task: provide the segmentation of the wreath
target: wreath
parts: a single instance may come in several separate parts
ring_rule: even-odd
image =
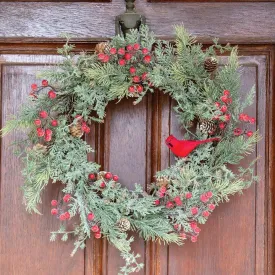
[[[219,45],[217,40],[205,50],[182,26],[177,26],[175,43],[156,39],[145,25],[138,31],[134,30],[125,37],[116,36],[109,42],[98,44],[94,54],[81,53],[77,55],[73,53],[74,46],[68,42],[57,52],[64,56],[62,63],[42,73],[42,85],[32,84],[29,101],[23,105],[18,118],[10,118],[2,131],[2,136],[14,129],[23,128],[27,129],[27,139],[17,142],[24,165],[23,173],[24,179],[23,192],[27,211],[39,213],[38,206],[41,202],[41,194],[49,182],[60,182],[64,185],[62,198],[51,200],[51,214],[61,221],[60,229],[51,233],[51,241],[55,241],[58,235],[65,242],[71,234],[75,236],[75,248],[72,255],[80,248],[84,248],[86,239],[92,236],[96,238],[104,237],[120,251],[125,263],[119,274],[127,274],[139,271],[144,265],[137,260],[138,256],[131,251],[132,236],[127,235],[129,231],[136,231],[145,240],[159,241],[181,245],[186,240],[196,241],[201,230],[198,224],[204,224],[219,203],[227,201],[230,195],[241,192],[257,180],[253,170],[254,161],[245,167],[239,167],[238,172],[233,172],[231,168],[253,150],[260,137],[258,133],[249,130],[249,124],[255,124],[255,119],[244,112],[245,107],[252,104],[255,92],[253,87],[244,100],[240,100],[240,75],[236,48]],[[92,122],[104,123],[106,105],[111,101],[132,98],[134,105],[138,104],[146,94],[156,92],[168,93],[176,103],[174,110],[181,126],[186,132],[181,141],[172,135],[166,139],[166,144],[176,156],[175,164],[157,173],[149,190],[145,191],[141,185],[136,184],[132,191],[119,184],[119,177],[107,171],[100,171],[100,165],[87,160],[87,154],[94,151],[83,138],[85,134],[91,135],[90,126]],[[219,67],[218,53],[230,52],[227,64]],[[72,230],[67,230],[67,223],[73,216],[79,216],[79,221]]]

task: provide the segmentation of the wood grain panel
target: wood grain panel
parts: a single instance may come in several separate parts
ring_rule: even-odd
[[[83,274],[84,270],[84,252],[78,252],[72,260],[70,256],[73,247],[71,242],[63,243],[59,241],[54,243],[49,243],[50,231],[56,230],[59,226],[59,221],[53,218],[50,214],[50,201],[58,196],[59,192],[61,186],[54,185],[47,189],[42,198],[43,204],[40,209],[43,215],[28,215],[22,202],[22,191],[19,189],[23,182],[21,171],[22,165],[19,159],[12,154],[11,142],[25,135],[21,132],[17,132],[12,134],[7,138],[1,140],[1,188],[0,192],[1,196],[0,204],[1,210],[1,222],[0,239],[1,255],[0,259],[1,273],[6,275],[25,274],[39,274],[43,275],[58,274],[66,274],[77,275]],[[36,80],[36,75],[37,71],[42,69],[42,65],[56,62],[60,57],[46,56],[15,56],[17,55],[5,56],[0,56],[1,64],[1,91],[2,95],[1,108],[1,112],[2,128],[9,116],[17,114],[21,104],[25,101],[29,92],[28,86]]]
[[[218,37],[224,42],[230,41],[232,43],[271,43],[275,42],[275,29],[268,26],[274,26],[274,21],[275,7],[274,3],[195,3],[149,3],[145,0],[136,1],[137,11],[145,15],[150,28],[159,36],[173,37],[173,25],[183,23],[188,30],[208,42],[211,38]],[[109,3],[20,3],[4,2],[0,3],[0,36],[2,41],[8,37],[19,38],[19,37],[54,38],[59,37],[61,33],[69,33],[76,37],[81,38],[94,37],[92,38],[107,37],[112,37],[115,33],[114,20],[115,16],[121,13],[125,10],[125,4],[124,0],[115,0]]]

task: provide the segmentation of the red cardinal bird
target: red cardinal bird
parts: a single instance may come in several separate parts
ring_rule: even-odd
[[[173,135],[171,135],[165,140],[166,144],[169,148],[176,156],[181,157],[187,157],[198,145],[203,144],[208,142],[219,141],[220,141],[220,138],[212,138],[204,140],[180,140],[176,139]]]

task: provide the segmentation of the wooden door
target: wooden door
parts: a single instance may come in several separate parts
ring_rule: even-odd
[[[242,85],[245,92],[254,84],[257,92],[256,101],[249,111],[251,115],[257,116],[258,126],[263,137],[257,148],[255,155],[261,155],[261,159],[256,166],[256,170],[261,179],[260,183],[245,191],[245,196],[234,196],[229,203],[221,204],[204,227],[196,244],[188,242],[182,247],[146,243],[136,237],[133,249],[141,254],[141,260],[146,263],[145,269],[137,274],[144,275],[255,275],[274,274],[274,215],[275,181],[273,168],[274,162],[274,128],[275,122],[274,101],[275,28],[275,3],[258,1],[227,3],[212,3],[206,0],[203,4],[196,1],[151,1],[141,0],[137,2],[137,10],[146,16],[148,24],[157,35],[172,38],[173,25],[183,23],[189,31],[197,35],[200,42],[208,44],[212,37],[220,37],[222,42],[229,42],[240,45],[241,62],[243,66]],[[59,59],[54,50],[63,43],[58,37],[63,32],[71,33],[78,37],[75,41],[79,49],[92,50],[96,42],[114,35],[114,16],[124,11],[124,0],[114,0],[106,3],[67,3],[57,2],[53,3],[40,1],[32,3],[16,1],[0,2],[0,49],[1,99],[1,125],[4,125],[9,115],[16,113],[29,92],[28,87],[35,79],[36,72],[45,66],[55,64]],[[67,275],[116,275],[121,262],[118,252],[104,240],[91,240],[87,242],[87,248],[70,259],[70,253],[73,247],[73,241],[49,243],[49,232],[58,227],[58,222],[49,215],[50,200],[58,195],[60,186],[50,185],[43,196],[42,216],[26,214],[22,201],[20,163],[9,146],[19,133],[14,133],[9,137],[1,141],[1,166],[0,205],[1,209],[0,246],[0,275],[50,275],[54,274]],[[173,103],[167,96],[157,93],[148,96],[139,104],[133,108],[131,100],[108,106],[106,122],[102,127],[94,126],[87,139],[96,149],[95,159],[101,163],[104,169],[109,170],[119,175],[122,183],[130,188],[137,181],[145,186],[150,183],[156,171],[166,167],[174,161],[164,143],[164,139],[171,133],[180,136],[181,132],[172,110]]]

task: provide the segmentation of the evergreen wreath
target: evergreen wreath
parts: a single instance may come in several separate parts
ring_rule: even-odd
[[[139,271],[143,266],[131,250],[132,237],[127,236],[129,230],[136,231],[145,240],[159,241],[181,245],[187,238],[196,243],[200,230],[198,224],[204,224],[217,205],[224,201],[228,201],[229,195],[241,192],[257,180],[253,170],[254,161],[244,168],[240,166],[237,173],[232,171],[228,165],[238,165],[245,155],[251,153],[260,137],[257,132],[248,131],[245,123],[255,123],[255,119],[244,112],[245,108],[253,103],[254,91],[253,87],[243,103],[240,99],[240,75],[236,48],[232,48],[228,45],[222,47],[215,39],[212,46],[205,49],[181,26],[175,27],[176,35],[176,44],[156,39],[146,26],[142,26],[139,32],[133,31],[125,37],[117,36],[107,43],[97,45],[95,54],[86,54],[74,55],[72,51],[74,47],[68,42],[58,52],[64,56],[63,62],[54,68],[43,72],[42,86],[32,84],[29,102],[23,105],[18,118],[11,118],[2,130],[2,136],[17,128],[27,129],[27,140],[17,143],[21,149],[21,157],[25,166],[22,173],[25,179],[23,187],[26,211],[40,213],[37,207],[41,202],[41,194],[49,182],[61,182],[64,186],[62,200],[51,200],[51,213],[62,222],[59,230],[51,233],[51,242],[60,234],[62,241],[66,241],[71,233],[76,237],[75,246],[72,255],[80,248],[84,248],[86,239],[92,236],[96,238],[104,237],[119,250],[126,263],[119,273],[124,275]],[[90,133],[90,125],[92,121],[103,123],[108,102],[126,97],[134,98],[133,104],[138,104],[146,94],[155,92],[155,88],[169,94],[176,103],[175,109],[180,125],[187,131],[183,140],[178,140],[171,135],[165,142],[177,158],[174,165],[157,173],[149,191],[146,191],[137,183],[132,191],[120,185],[118,176],[100,170],[98,163],[87,161],[87,154],[94,151],[81,136]],[[223,53],[230,52],[227,65],[218,68],[218,58],[216,52]],[[79,215],[79,222],[70,232],[66,228],[67,220]]]

